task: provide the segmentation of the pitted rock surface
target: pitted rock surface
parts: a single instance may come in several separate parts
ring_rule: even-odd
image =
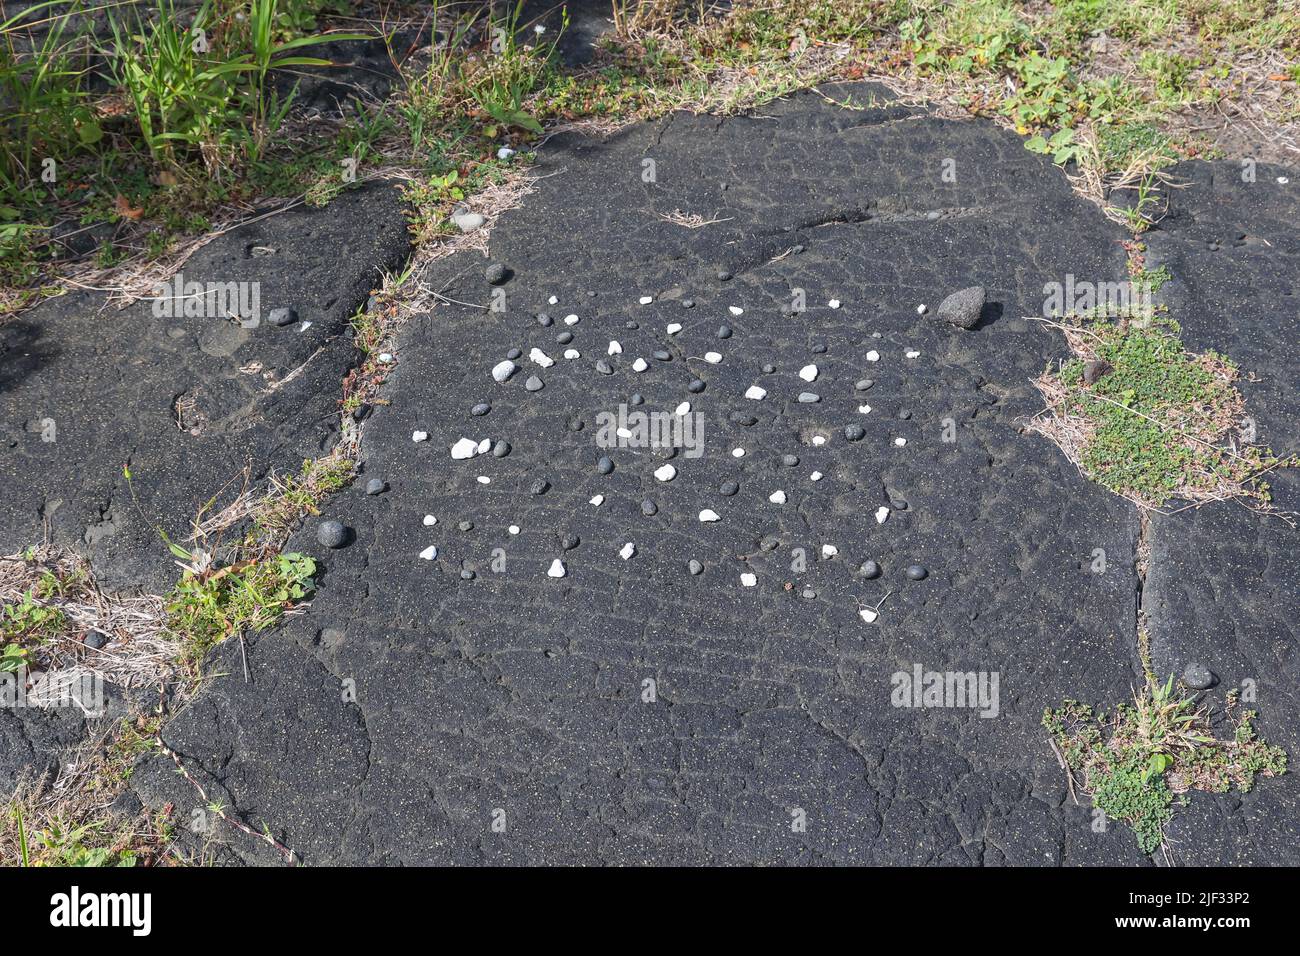
[[[216,797],[314,863],[680,863],[1147,864],[1124,826],[1095,831],[1090,810],[1072,803],[1039,719],[1068,696],[1110,708],[1137,684],[1138,517],[1127,503],[1083,479],[1050,443],[1023,433],[1022,420],[1042,406],[1029,380],[1065,351],[1061,338],[1022,316],[1041,314],[1045,282],[1124,276],[1123,233],[1071,192],[1064,176],[990,124],[946,122],[897,105],[847,111],[807,93],[739,118],[673,116],[599,142],[562,134],[541,150],[537,191],[493,227],[490,257],[511,269],[500,312],[477,253],[442,260],[427,281],[453,301],[404,329],[386,399],[364,426],[366,472],[388,483],[385,495],[344,492],[327,509],[356,532],[352,546],[326,552],[309,522],[290,544],[321,562],[320,592],[308,611],[248,643],[248,680],[236,646],[219,648],[203,693],[165,729],[165,739]],[[998,675],[998,709],[895,707],[894,676],[916,667]],[[700,455],[601,443],[603,415],[638,410],[672,415],[683,401],[699,416]],[[1279,851],[1296,816],[1268,817],[1292,792],[1269,780],[1228,810],[1243,858]],[[147,803],[193,807],[199,797],[165,760],[139,768],[132,784]],[[987,289],[986,314],[972,331],[956,330],[917,309],[973,284]],[[511,449],[454,461],[449,450],[462,439]],[[496,383],[490,370],[516,348],[523,373]],[[231,837],[242,859],[268,861],[266,845]],[[716,221],[697,229],[670,221],[677,213]],[[883,92],[855,86],[827,92],[861,98]],[[527,358],[535,347],[556,361],[546,369]],[[1093,573],[1096,548],[1108,554],[1106,573]]]
[[[148,299],[118,311],[99,293],[70,294],[50,301],[0,328],[0,485],[0,534],[7,553],[46,540],[88,555],[103,586],[165,590],[175,581],[175,565],[156,529],[183,541],[199,509],[250,464],[254,479],[273,468],[294,471],[335,444],[341,380],[357,360],[347,321],[378,281],[381,269],[398,267],[408,256],[409,240],[395,189],[370,186],[344,195],[324,211],[298,207],[236,228],[199,249],[178,273],[185,283],[257,283],[261,323],[254,329],[221,317],[159,316]],[[278,305],[295,309],[301,321],[278,328],[268,317]]]

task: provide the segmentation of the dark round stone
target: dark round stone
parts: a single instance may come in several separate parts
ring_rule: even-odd
[[[529,489],[531,495],[538,496],[545,494],[551,486],[547,480],[539,478],[532,482]]]
[[[506,353],[506,357],[511,360],[516,360],[520,358],[523,352],[517,347],[516,348],[512,348]]]
[[[319,543],[328,548],[335,549],[343,547],[347,540],[347,529],[340,521],[330,519],[320,522],[317,528],[317,539]]]
[[[917,564],[908,567],[905,572],[907,577],[912,580],[918,581],[923,580],[928,576],[928,572],[926,568]]]
[[[827,346],[823,344],[817,344],[812,347],[811,352],[818,354],[825,354],[827,351]]]
[[[89,647],[96,650],[101,649],[109,643],[109,637],[98,631],[91,630],[87,632],[84,638],[84,644]]]
[[[583,420],[579,419],[572,419],[568,424],[569,430],[576,432],[583,430],[585,424]]]
[[[693,559],[688,562],[688,569],[690,574],[694,576],[700,575],[703,572],[704,568],[703,564],[697,560]]]
[[[298,321],[298,315],[294,309],[286,307],[276,307],[271,310],[268,317],[271,323],[277,326],[286,326]]]
[[[719,281],[728,281],[732,279],[732,273],[724,269],[717,271],[717,277]]]
[[[607,456],[603,456],[598,460],[597,467],[601,475],[609,475],[614,469],[614,462]]]
[[[625,323],[625,327],[629,330],[639,330],[639,323],[633,320],[629,320]]]
[[[731,327],[727,325],[721,325],[717,332],[717,337],[724,340],[730,338],[733,333],[733,331]]]
[[[458,523],[458,530],[462,532],[468,532],[474,529],[473,521],[465,520]]]
[[[658,349],[653,351],[652,355],[656,360],[666,362],[671,360],[671,353],[666,350]]]
[[[540,391],[544,387],[544,383],[536,374],[528,377],[525,383],[525,389],[530,392]]]
[[[506,266],[498,262],[490,262],[484,270],[484,276],[487,282],[491,284],[498,284],[506,280],[507,274]]]
[[[882,570],[879,564],[873,560],[868,560],[860,566],[859,571],[865,579],[874,579],[880,576]]]
[[[862,379],[856,383],[855,388],[860,391],[864,391],[870,389],[874,384],[874,380],[870,379]]]
[[[772,374],[776,372],[776,368],[773,364],[767,363],[762,366],[762,372],[765,374]]]
[[[639,393],[633,393],[629,398],[629,402],[631,405],[638,406],[644,404],[644,397]]]
[[[852,442],[861,441],[866,435],[865,429],[860,425],[855,423],[845,426],[844,431],[845,438]]]
[[[476,417],[480,417],[486,415],[490,412],[491,408],[490,404],[486,403],[476,403],[471,410],[471,414]]]
[[[549,314],[543,313],[538,313],[536,317],[537,322],[544,327],[552,326],[553,320]]]
[[[656,514],[658,510],[656,503],[650,499],[646,499],[641,502],[640,506],[642,514],[648,517]]]
[[[722,483],[719,489],[720,494],[728,497],[733,496],[739,491],[739,484],[733,480],[729,480]]]
[[[462,569],[460,573],[461,580],[473,580],[476,576],[474,571],[469,569]]]
[[[595,364],[595,368],[598,373],[605,375],[609,375],[613,374],[613,368],[606,359],[599,359]]]
[[[367,403],[363,403],[353,410],[352,415],[353,420],[359,422],[363,421],[370,413],[372,409],[371,405]]]
[[[509,455],[512,448],[509,442],[502,440],[497,440],[492,447],[492,455],[497,458],[503,458]]]
[[[692,299],[687,298],[681,301],[681,307],[684,309],[689,309],[693,308],[695,304]]]
[[[575,549],[580,543],[580,537],[576,534],[571,533],[564,535],[561,539],[561,546],[563,550],[567,551]]]
[[[568,331],[563,331],[556,336],[556,342],[562,345],[571,343],[574,337],[573,333]]]
[[[1216,676],[1205,666],[1196,662],[1189,662],[1185,667],[1182,677],[1183,683],[1191,690],[1204,690],[1213,686],[1216,682]]]
[[[381,494],[387,490],[387,485],[381,478],[372,478],[367,483],[365,489],[365,493],[372,496]]]
[[[912,416],[911,410],[903,409],[898,412],[898,418],[901,420],[910,420]]]
[[[688,385],[688,391],[693,394],[697,394],[701,393],[705,390],[706,385],[704,381],[697,379],[693,379]]]
[[[749,427],[757,423],[757,417],[751,414],[747,414],[739,412],[733,412],[729,414],[729,420],[744,427]]]

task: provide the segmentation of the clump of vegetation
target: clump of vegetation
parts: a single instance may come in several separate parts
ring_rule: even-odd
[[[35,650],[45,643],[67,630],[67,620],[61,609],[38,600],[34,589],[29,589],[17,600],[0,604],[0,671],[15,671],[29,663]]]
[[[1177,323],[1153,309],[1114,312],[1104,308],[1086,316],[1067,316],[1060,325],[1075,357],[1045,371],[1035,382],[1048,407],[1030,423],[1032,428],[1056,442],[1087,476],[1142,507],[1160,508],[1175,497],[1194,504],[1240,497],[1261,508],[1269,507],[1270,493],[1264,474],[1285,463],[1268,449],[1255,445],[1252,425],[1246,420],[1244,401],[1235,384],[1240,371],[1231,360],[1213,351],[1195,355],[1183,347]],[[1158,270],[1135,277],[1133,292],[1138,298],[1169,280],[1167,271]]]
[[[1175,690],[1172,676],[1163,686],[1151,679],[1142,692],[1135,692],[1133,705],[1120,704],[1109,719],[1076,700],[1066,700],[1061,708],[1045,710],[1042,722],[1070,776],[1072,791],[1077,777],[1082,790],[1109,819],[1130,825],[1143,851],[1152,854],[1163,844],[1165,827],[1174,815],[1176,799],[1192,789],[1222,793],[1235,787],[1243,793],[1252,789],[1257,776],[1272,777],[1286,772],[1287,756],[1283,750],[1258,739],[1252,723],[1256,716],[1252,710],[1240,711],[1235,692],[1229,694],[1226,706],[1234,731],[1230,739],[1218,739],[1211,730],[1209,709]]]
[[[183,659],[196,666],[211,649],[226,638],[248,631],[261,631],[275,624],[298,603],[306,599],[314,589],[315,562],[309,557],[293,552],[260,559],[248,559],[218,568],[188,567],[173,591],[167,605],[170,626],[184,641]],[[178,553],[189,557],[189,553],[177,548]]]

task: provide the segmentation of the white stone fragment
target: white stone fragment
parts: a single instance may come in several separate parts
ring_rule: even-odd
[[[598,507],[602,504],[604,500],[604,495],[598,494],[591,498],[589,503],[594,506]]]
[[[907,439],[901,436],[895,438],[894,441],[895,446],[900,447],[904,447],[907,443]]]
[[[636,554],[636,549],[634,543],[628,541],[619,552],[621,558],[626,561]]]
[[[740,575],[741,582],[744,587],[754,587],[757,582],[756,575],[752,573],[747,572]]]
[[[548,576],[555,578],[563,578],[566,574],[566,568],[562,561],[558,558],[553,560],[551,565],[547,572]]]
[[[428,432],[417,430],[412,432],[412,441],[418,443],[428,440]]]
[[[811,383],[815,381],[819,372],[818,367],[814,364],[809,364],[802,368],[799,373],[800,378],[806,382]]]
[[[507,530],[509,534],[513,535],[517,535],[521,532],[519,526],[515,525],[510,525]]]
[[[820,446],[825,444],[826,440],[825,436],[821,435],[816,435],[812,437],[812,444],[815,446]]]
[[[737,316],[742,315],[744,310],[742,308],[735,306],[730,306],[729,311],[732,315]]]
[[[833,298],[828,301],[828,307],[832,309],[836,309],[840,308],[841,302],[837,299]]]
[[[721,362],[723,358],[721,354],[715,351],[711,351],[704,354],[704,359],[711,364],[717,364]]]
[[[478,443],[468,438],[462,437],[450,448],[450,453],[453,460],[463,460],[475,457],[478,453]]]
[[[481,475],[477,477],[478,483],[486,485],[491,482],[490,476]]]
[[[910,349],[905,351],[905,357],[909,359],[914,359],[919,357],[920,353],[918,350]]]
[[[653,297],[648,295],[642,296],[639,300],[639,304],[644,305],[649,304],[653,302]]]
[[[382,364],[388,364],[393,361],[393,357],[392,353],[384,352],[377,357]]]
[[[621,354],[623,350],[621,344],[616,340],[611,340],[608,345],[607,354],[613,356],[611,355]]]
[[[738,447],[732,450],[732,454],[734,458],[741,458],[745,456],[746,452],[743,447]]]
[[[563,354],[564,358],[570,360],[580,358],[581,353],[576,349],[569,348]]]
[[[548,368],[554,365],[554,360],[539,348],[535,347],[530,350],[529,356],[530,360],[536,364],[544,368]]]
[[[869,414],[872,410],[871,406],[867,404],[863,404],[858,407],[858,412],[861,414]]]
[[[669,323],[666,327],[666,333],[669,335],[674,335],[681,331],[683,327],[681,323]]]
[[[859,611],[860,616],[863,621],[868,624],[873,623],[878,619],[879,613],[875,609],[869,608],[860,608]]]
[[[436,559],[438,553],[436,546],[431,545],[420,552],[419,557],[422,559],[430,561]]]
[[[477,453],[480,454],[486,453],[491,447],[491,439],[484,438],[477,444]]]
[[[815,471],[810,474],[809,478],[813,481],[817,481],[821,480],[823,476],[821,472]]]
[[[502,146],[497,151],[496,155],[499,161],[506,161],[515,155],[516,151],[508,147]]]
[[[553,295],[548,298],[548,304],[553,305],[558,304],[558,298]]]
[[[580,321],[578,316],[575,314],[566,315],[563,320],[565,324],[570,326],[575,325]]]
[[[787,500],[786,493],[782,490],[778,490],[769,495],[769,501],[774,504],[781,505],[785,504]]]
[[[880,359],[879,353],[875,350],[870,350],[866,355],[866,360],[872,362],[876,362]]]
[[[431,514],[426,514],[423,519],[424,526],[433,526],[437,524],[437,518]]]
[[[745,393],[746,398],[754,400],[760,400],[764,399],[767,393],[766,390],[759,386],[753,385],[748,388]]]
[[[648,364],[644,358],[639,357],[633,362],[632,366],[633,370],[638,373],[643,372],[648,368]]]
[[[691,409],[691,403],[684,401],[677,406],[674,413],[678,416],[683,416],[689,413]]]
[[[875,518],[878,524],[882,524],[888,519],[890,512],[890,508],[886,506],[881,506],[876,509]]]
[[[918,314],[923,315],[927,312],[927,307],[924,303],[920,305],[919,304],[916,310]]]
[[[710,509],[704,509],[699,514],[699,521],[707,523],[720,520],[716,512],[715,512]]]
[[[504,360],[494,366],[491,373],[494,380],[499,383],[505,382],[514,374],[517,369],[516,364],[510,360]]]
[[[822,544],[821,552],[823,559],[830,559],[838,554],[838,550],[836,546],[829,544]]]
[[[662,482],[668,482],[677,476],[677,469],[671,464],[665,464],[655,470],[654,474],[657,479]]]
[[[625,427],[617,427],[616,432],[617,436],[624,439],[631,439],[633,434],[631,430]]]

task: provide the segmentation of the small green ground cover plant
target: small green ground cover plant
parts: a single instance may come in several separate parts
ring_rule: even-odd
[[[1174,815],[1176,805],[1190,789],[1224,794],[1233,788],[1248,793],[1258,776],[1273,777],[1286,772],[1287,756],[1283,750],[1259,739],[1253,726],[1255,712],[1240,709],[1235,691],[1228,695],[1226,708],[1233,730],[1231,738],[1217,738],[1210,726],[1210,711],[1194,697],[1183,696],[1171,677],[1163,686],[1151,678],[1144,690],[1135,692],[1133,704],[1120,704],[1109,717],[1078,701],[1066,700],[1059,709],[1046,709],[1042,721],[1074,787],[1075,780],[1107,818],[1129,825],[1144,853],[1153,853],[1163,844],[1165,828]]]
[[[1175,498],[1194,504],[1239,497],[1260,508],[1268,508],[1271,496],[1265,474],[1285,463],[1269,449],[1254,445],[1241,394],[1237,388],[1238,366],[1218,352],[1190,353],[1182,344],[1177,323],[1155,309],[1113,312],[1105,307],[1086,315],[1068,315],[1058,324],[1074,354],[1072,358],[1046,370],[1035,382],[1048,406],[1030,425],[1057,443],[1088,477],[1144,508],[1159,509]],[[1157,270],[1134,277],[1133,293],[1141,298],[1170,280],[1167,271]]]

